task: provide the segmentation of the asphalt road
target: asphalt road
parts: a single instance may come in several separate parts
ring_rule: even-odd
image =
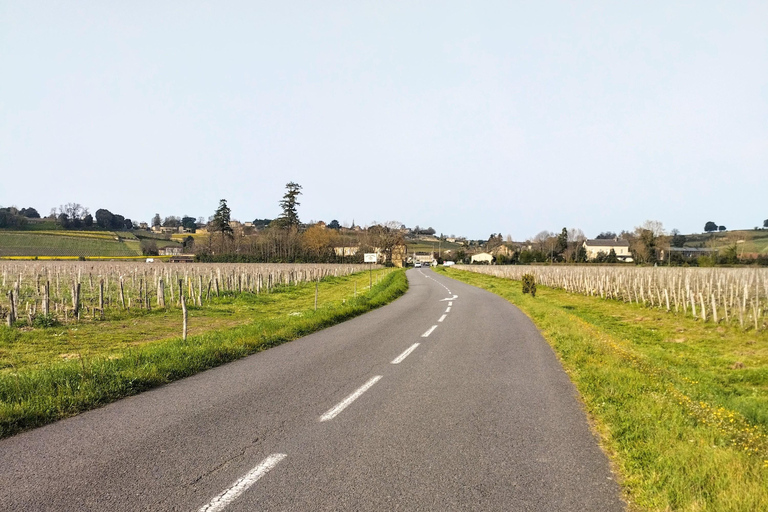
[[[619,511],[625,508],[607,461],[590,430],[573,387],[549,346],[526,316],[500,297],[423,269],[409,269],[410,291],[394,303],[345,323],[184,380],[0,442],[0,511],[164,510],[214,511],[295,510],[379,510]]]

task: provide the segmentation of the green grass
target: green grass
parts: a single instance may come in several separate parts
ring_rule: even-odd
[[[741,511],[768,510],[768,333],[707,324],[631,304],[578,295],[539,286],[535,298],[523,294],[519,282],[451,269],[439,269],[447,275],[493,292],[515,304],[534,321],[557,354],[580,393],[601,442],[621,478],[622,488],[632,510]]]
[[[390,302],[407,290],[404,270],[376,272],[381,281],[368,292],[368,273],[323,280],[319,286],[318,311],[314,310],[315,287],[312,283],[277,289],[271,294],[224,295],[201,308],[190,307],[190,332],[186,342],[180,338],[181,316],[180,310],[120,313],[101,321],[82,322],[74,326],[27,329],[0,327],[0,438],[63,418],[225,363],[338,323]]]
[[[104,237],[92,237],[85,234],[76,232],[48,233],[40,233],[20,231],[0,231],[0,256],[111,256],[116,257],[141,255],[138,241],[130,241],[124,242]],[[106,237],[111,234],[109,232],[105,232]]]

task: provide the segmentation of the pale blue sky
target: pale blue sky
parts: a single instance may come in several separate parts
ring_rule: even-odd
[[[224,197],[239,220],[277,216],[285,184],[293,180],[303,185],[301,219],[366,223],[391,220],[434,227],[438,232],[482,238],[498,231],[519,241],[544,230],[578,227],[591,237],[604,230],[629,230],[650,218],[683,232],[700,231],[708,219],[731,228],[752,228],[768,216],[768,2],[273,2],[46,2],[0,0],[0,205],[34,206],[44,215],[54,206],[73,201],[148,222],[153,214],[210,216]]]

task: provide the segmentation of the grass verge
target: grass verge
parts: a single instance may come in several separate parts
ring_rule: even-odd
[[[192,322],[219,317],[228,318],[240,325],[202,331],[183,340],[179,336],[151,341],[158,333],[146,337],[145,323],[167,323],[169,313],[160,311],[132,317],[123,317],[96,323],[90,333],[84,324],[75,358],[62,360],[58,357],[72,348],[67,340],[61,346],[60,328],[41,329],[37,332],[23,332],[5,327],[0,328],[0,346],[7,360],[17,360],[0,373],[0,438],[52,422],[173,381],[300,337],[359,315],[390,302],[404,293],[408,286],[404,271],[381,272],[381,279],[366,293],[354,293],[353,286],[356,281],[368,283],[368,273],[324,280],[319,287],[320,307],[314,311],[315,287],[313,283],[279,289],[271,294],[224,296],[213,304],[200,309],[190,307]],[[37,350],[23,350],[24,343],[37,342]],[[8,357],[15,347],[27,356]],[[136,337],[122,331],[127,322]],[[136,344],[136,339],[145,339],[144,343]],[[213,322],[209,324],[221,327],[221,323]]]
[[[438,269],[446,275],[497,294],[515,304],[531,318],[554,349],[580,393],[600,441],[621,478],[623,492],[631,510],[740,511],[768,510],[768,335],[704,323],[629,304],[539,287],[535,298],[523,294],[520,282],[453,269]]]

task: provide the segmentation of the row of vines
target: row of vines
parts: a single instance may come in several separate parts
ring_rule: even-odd
[[[81,316],[102,317],[111,310],[121,310],[184,307],[187,302],[201,307],[215,296],[246,293],[256,294],[271,293],[276,287],[294,286],[302,283],[315,282],[331,276],[340,277],[370,269],[370,265],[352,264],[173,264],[122,262],[18,262],[9,261],[0,263],[0,317],[9,326],[19,319],[26,319],[30,325],[37,319],[55,319],[60,322],[79,320]]]
[[[569,292],[639,304],[685,315],[707,322],[737,324],[744,329],[766,329],[768,309],[768,269],[724,268],[600,267],[572,266],[464,266],[456,268],[520,281],[525,274],[534,274],[537,283],[549,287],[565,290]]]

